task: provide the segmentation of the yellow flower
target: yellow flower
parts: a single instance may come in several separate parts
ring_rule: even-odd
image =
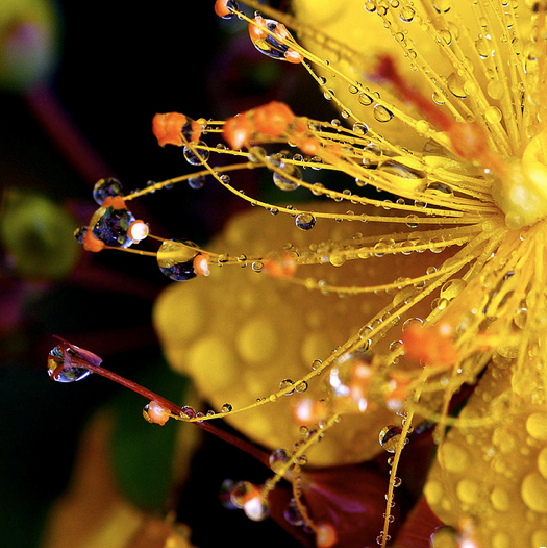
[[[256,108],[224,122],[185,119],[178,130],[187,159],[230,191],[263,209],[233,220],[223,234],[203,250],[184,243],[163,242],[157,256],[160,269],[177,280],[195,276],[196,258],[211,265],[211,276],[171,286],[156,303],[155,323],[173,368],[192,375],[201,396],[218,410],[228,401],[222,416],[253,440],[272,449],[287,449],[290,456],[264,494],[305,454],[309,463],[322,465],[358,462],[374,457],[383,447],[393,450],[391,481],[386,478],[388,509],[397,486],[397,466],[412,427],[433,421],[438,452],[423,491],[434,512],[481,548],[547,545],[547,404],[545,395],[547,322],[546,279],[547,179],[545,110],[547,7],[543,2],[480,2],[381,0],[339,2],[295,0],[295,18],[248,1],[263,14],[251,20],[232,2],[216,2],[229,12],[249,21],[252,43],[266,55],[300,64],[340,112],[342,121],[308,120],[278,102]],[[237,169],[269,169],[282,192],[305,187],[319,199],[306,205],[270,204],[235,191],[227,175],[237,178]],[[101,240],[106,204],[94,216],[87,237]],[[454,396],[470,385],[476,386],[461,414],[451,407]],[[215,169],[212,155],[220,152],[242,162]],[[180,177],[124,197],[125,202],[188,177]],[[389,538],[389,510],[377,541],[384,546]],[[232,149],[219,149],[208,141],[220,132]],[[343,183],[323,184],[322,173],[338,176]]]

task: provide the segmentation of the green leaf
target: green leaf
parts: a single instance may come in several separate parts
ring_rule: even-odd
[[[178,421],[171,420],[165,425],[150,424],[143,419],[142,409],[148,402],[131,392],[125,392],[118,397],[114,404],[117,417],[111,444],[116,477],[123,494],[132,502],[142,508],[152,511],[165,507],[174,477],[173,470],[173,462],[176,437],[179,429],[190,425],[181,425]],[[189,380],[170,371],[164,360],[159,360],[137,378],[132,379],[148,387],[156,393],[175,402],[181,402],[188,388]]]

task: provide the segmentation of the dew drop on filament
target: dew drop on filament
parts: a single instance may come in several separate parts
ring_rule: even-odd
[[[390,453],[395,453],[397,449],[402,431],[402,428],[394,425],[390,425],[385,427],[380,431],[379,436],[379,443],[382,448],[386,451]],[[405,445],[409,442],[407,437],[405,440]]]
[[[310,213],[302,213],[296,217],[295,221],[296,227],[304,231],[312,229],[316,224],[316,218]]]

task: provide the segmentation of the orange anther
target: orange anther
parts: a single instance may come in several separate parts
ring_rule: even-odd
[[[209,276],[210,272],[208,267],[209,265],[209,255],[205,253],[200,253],[194,258],[193,262],[193,266],[194,272],[198,275]]]
[[[296,424],[304,426],[312,426],[327,418],[327,408],[324,401],[318,401],[311,398],[304,398],[297,401],[293,408],[293,419]]]
[[[251,137],[253,133],[253,124],[246,115],[240,115],[227,119],[223,128],[223,138],[230,147],[235,150],[239,150],[249,145]]]
[[[295,120],[295,115],[288,105],[277,101],[273,101],[269,103],[256,108],[252,111],[254,126],[257,132],[276,137],[281,136]]]
[[[402,338],[405,356],[413,360],[423,362],[427,365],[445,366],[449,366],[455,363],[458,359],[458,353],[452,340],[453,330],[451,325],[447,323],[443,323],[430,327],[418,325],[410,325],[403,333]]]
[[[119,196],[109,196],[104,199],[104,200],[101,206],[103,208],[113,207],[115,209],[126,209],[125,201],[124,201],[123,197]]]
[[[230,0],[217,0],[215,3],[215,11],[216,15],[222,18],[229,18],[234,15],[230,8],[234,9],[238,9],[237,3]]]
[[[139,243],[149,235],[149,229],[148,225],[141,220],[134,220],[129,226],[127,231],[127,235],[132,239],[133,243]]]
[[[289,48],[285,55],[285,59],[290,62],[296,64],[298,64],[302,62],[303,58],[302,54],[301,54],[292,48]]]
[[[106,245],[94,235],[92,229],[88,228],[85,232],[84,237],[83,235],[82,243],[84,250],[92,252],[98,252],[102,250]]]
[[[350,379],[347,384],[349,391],[349,397],[357,406],[360,411],[363,412],[368,408],[369,402],[369,392],[370,386],[373,376],[373,372],[368,361],[359,359],[351,365],[350,375]]]
[[[462,158],[470,160],[477,160],[482,166],[487,167],[498,173],[503,173],[504,169],[502,159],[493,154],[489,147],[488,141],[488,137],[485,130],[475,122],[468,123],[453,123],[448,130],[448,134],[450,141],[455,153]]]
[[[198,142],[200,138],[202,129],[201,125],[196,121],[192,120],[190,124],[191,132],[191,134],[190,141],[194,143]],[[183,135],[185,135],[184,128],[183,130]]]
[[[318,139],[313,136],[314,135],[308,134],[310,135],[305,135],[300,138],[296,140],[296,144],[304,154],[311,156],[317,155],[320,151],[321,145]]]
[[[388,390],[384,398],[385,402],[392,405],[402,405],[406,400],[409,394],[409,390],[412,378],[408,373],[395,371],[390,375],[391,379],[388,385]]]
[[[334,526],[328,523],[319,523],[316,528],[316,544],[318,548],[330,548],[337,543],[337,534]]]
[[[154,134],[157,139],[159,146],[163,147],[168,144],[179,146],[183,146],[182,131],[183,126],[187,123],[187,119],[183,114],[175,112],[171,112],[167,113],[157,113],[154,117],[152,123],[152,129]]]
[[[249,32],[251,39],[253,42],[265,39],[269,35],[265,27],[267,27],[267,23],[265,19],[259,16],[255,17],[253,21],[249,23]],[[263,26],[264,28],[259,28]]]
[[[146,405],[143,411],[143,415],[145,419],[150,423],[158,424],[162,426],[166,424],[170,417],[170,411],[165,407],[156,401],[150,401],[150,403]]]
[[[290,278],[294,276],[297,268],[297,263],[294,255],[285,252],[280,259],[276,258],[268,259],[264,265],[264,272],[274,278]]]

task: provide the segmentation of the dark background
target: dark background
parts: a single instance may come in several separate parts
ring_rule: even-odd
[[[34,83],[0,91],[0,181],[2,193],[0,223],[14,210],[7,194],[15,192],[25,200],[42,197],[54,208],[72,215],[75,226],[64,226],[50,242],[51,225],[39,230],[31,207],[9,220],[9,230],[17,234],[15,248],[0,247],[0,439],[0,545],[8,547],[37,547],[48,509],[68,485],[79,434],[94,410],[105,402],[117,401],[119,406],[134,406],[133,420],[141,425],[139,397],[126,395],[103,379],[91,378],[74,386],[52,383],[46,375],[46,356],[55,343],[52,334],[57,334],[102,356],[105,366],[134,379],[150,378],[150,371],[166,371],[164,377],[151,379],[160,387],[169,377],[149,319],[154,296],[167,284],[153,263],[122,253],[82,254],[72,263],[72,235],[67,244],[66,231],[86,223],[95,207],[90,191],[99,177],[116,176],[130,189],[189,171],[179,149],[159,149],[150,130],[153,113],[177,110],[189,116],[221,119],[272,99],[288,99],[298,113],[315,114],[317,91],[295,66],[270,60],[254,50],[241,23],[221,21],[214,15],[213,1],[160,0],[143,5],[101,0],[90,3],[57,1],[59,48],[53,59],[54,69]],[[132,211],[151,223],[154,232],[167,237],[180,236],[202,243],[222,227],[229,215],[244,206],[210,181],[199,192],[184,184],[142,200]],[[241,514],[215,509],[218,483],[228,475],[218,467],[219,450],[226,468],[255,480],[251,464],[220,445],[205,451],[195,472],[212,481],[208,491],[201,480],[186,497],[193,511],[180,507],[196,532],[196,545],[205,548],[238,535],[238,546],[253,546],[265,533],[266,524],[250,524]],[[238,187],[252,192],[258,183],[252,174],[238,175]],[[63,275],[52,278],[49,267],[67,262]],[[201,505],[208,505],[210,518],[199,530]],[[17,266],[32,257],[37,260],[24,274]],[[167,440],[154,439],[168,453],[173,437],[166,435]],[[14,27],[26,21],[23,13]],[[7,47],[4,35],[0,47]]]

